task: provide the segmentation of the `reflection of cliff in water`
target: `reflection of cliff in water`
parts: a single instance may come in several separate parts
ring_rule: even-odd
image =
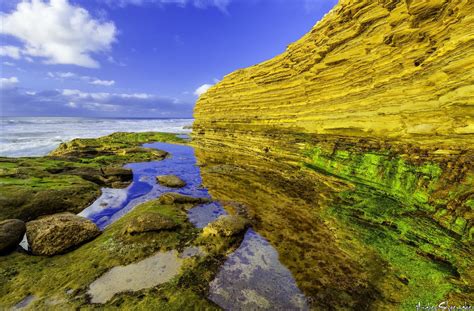
[[[327,174],[303,167],[304,157],[297,156],[300,139],[286,137],[279,142],[277,135],[264,143],[254,144],[259,138],[249,136],[249,145],[232,145],[231,140],[221,140],[217,143],[196,137],[195,144],[196,157],[200,166],[204,185],[215,199],[242,203],[246,208],[246,213],[255,220],[253,228],[277,249],[280,261],[289,269],[314,308],[321,309],[355,309],[407,307],[416,305],[416,301],[443,299],[455,286],[458,272],[451,262],[443,260],[429,253],[427,247],[432,245],[412,233],[400,233],[400,228],[364,215],[365,203],[396,210],[401,206],[399,202],[363,185],[357,185]],[[440,235],[435,238],[443,239],[459,247],[458,259],[469,254],[468,250],[430,221],[419,214],[419,225],[428,225],[428,234],[432,231]],[[287,142],[277,147],[260,148],[254,147],[281,143]],[[393,219],[407,216],[393,212]],[[463,299],[449,294],[452,300]],[[232,209],[232,203],[226,207]]]

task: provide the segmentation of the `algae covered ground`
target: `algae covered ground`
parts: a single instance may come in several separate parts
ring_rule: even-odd
[[[212,280],[226,253],[238,246],[239,238],[232,237],[224,238],[215,237],[205,238],[200,237],[200,231],[188,222],[184,207],[180,205],[161,205],[157,199],[141,205],[109,227],[96,239],[67,254],[51,257],[32,256],[22,252],[16,252],[2,258],[0,262],[0,307],[13,307],[27,297],[33,297],[28,309],[66,310],[78,308],[85,309],[113,309],[119,307],[128,310],[213,310],[219,308],[206,299],[208,283]],[[117,295],[105,304],[91,304],[87,293],[89,285],[112,267],[133,263],[150,256],[159,251],[181,250],[191,246],[200,246],[202,254],[185,259],[179,274],[166,284],[134,293],[124,293]],[[127,224],[142,213],[155,213],[174,220],[178,225],[177,229],[131,235],[126,232]],[[133,278],[133,275],[124,275],[123,278]]]
[[[0,220],[11,218],[18,218],[24,220],[31,220],[43,215],[66,211],[78,213],[94,201],[100,194],[100,188],[104,186],[123,188],[131,182],[132,178],[131,170],[121,168],[128,163],[165,159],[167,154],[159,150],[144,148],[140,145],[149,142],[184,142],[173,134],[148,132],[150,133],[118,133],[95,139],[77,139],[62,144],[54,151],[44,157],[22,158],[0,158]]]
[[[413,310],[418,304],[427,305],[448,301],[454,306],[472,302],[473,267],[472,258],[472,171],[464,169],[469,154],[438,157],[432,150],[402,151],[395,142],[383,146],[366,142],[324,140],[299,134],[296,139],[290,135],[280,139],[271,136],[267,148],[243,152],[233,146],[193,143],[204,185],[229,213],[242,215],[278,255],[278,259],[295,281],[310,309],[317,310]],[[106,309],[147,310],[221,310],[211,299],[211,285],[216,279],[230,255],[242,244],[243,233],[228,237],[204,234],[210,230],[196,228],[188,219],[188,209],[209,199],[188,199],[167,194],[140,205],[106,228],[100,236],[68,253],[51,257],[33,256],[23,251],[16,251],[0,258],[0,306],[7,308],[24,305],[33,310]],[[88,200],[95,200],[103,186],[124,186],[130,182],[130,172],[122,168],[123,164],[138,161],[154,161],[174,156],[162,151],[140,147],[143,143],[157,141],[184,144],[183,140],[167,134],[151,133],[129,134],[120,133],[97,139],[73,141],[62,145],[45,158],[3,158],[4,186],[49,197],[50,190],[66,194],[78,211],[77,203],[86,204],[87,199],[67,192],[79,185],[86,185],[95,190]],[[166,282],[138,290],[95,296],[92,287],[114,269],[140,263],[165,253],[174,258],[180,269]],[[251,286],[264,289],[270,284],[259,284],[258,269],[253,272],[236,270],[236,276],[256,280]],[[119,284],[134,284],[147,281],[147,272],[125,275]],[[25,213],[49,214],[41,205],[21,205]],[[143,220],[157,219],[162,229],[142,230]],[[264,301],[252,291],[251,302]],[[5,209],[9,214],[20,215],[17,210]],[[98,304],[97,297],[110,297]],[[64,211],[68,205],[62,204],[58,211]],[[262,304],[262,309],[268,308],[269,304]]]
[[[208,286],[226,255],[238,246],[242,236],[231,237],[201,236],[201,231],[189,222],[186,212],[193,204],[186,203],[182,204],[156,199],[137,206],[129,213],[105,229],[99,237],[68,253],[51,257],[37,256],[18,250],[0,258],[0,309],[26,306],[30,309],[51,310],[122,308],[129,310],[189,310],[202,309],[211,310],[219,308],[207,299]],[[142,148],[142,144],[149,142],[163,142],[184,143],[182,139],[173,134],[155,133],[117,133],[97,139],[78,139],[65,143],[46,157],[30,158],[2,158],[2,198],[5,205],[0,208],[2,218],[19,217],[28,220],[42,215],[65,211],[78,212],[98,196],[102,186],[127,185],[131,180],[131,172],[120,167],[126,163],[161,160],[171,155],[161,150]],[[112,268],[137,262],[161,252],[174,250],[178,255],[190,248],[199,250],[194,254],[175,259],[182,263],[178,273],[167,283],[137,292],[123,293],[115,296],[104,304],[93,304],[88,289],[93,282]],[[140,217],[150,217],[150,214],[174,224],[159,230],[130,233],[130,226],[135,226]],[[23,204],[12,205],[15,195],[20,196]],[[124,278],[143,277],[147,276],[123,275]],[[48,200],[39,201],[40,196]],[[53,207],[49,202],[57,203]],[[106,174],[111,171],[116,174]]]

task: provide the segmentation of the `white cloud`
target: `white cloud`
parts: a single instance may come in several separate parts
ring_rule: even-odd
[[[15,66],[15,64],[11,62],[5,61],[4,60],[3,65],[8,66]]]
[[[103,80],[97,79],[90,82],[89,83],[94,85],[107,86],[112,86],[116,83],[115,82],[114,80]]]
[[[21,40],[23,45],[18,53],[10,48],[8,56],[15,56],[19,58],[21,54],[27,57],[39,57],[44,58],[46,63],[53,64],[70,64],[92,68],[99,67],[99,63],[91,57],[93,53],[105,52],[109,50],[115,39],[117,31],[113,22],[103,22],[92,18],[86,9],[72,5],[66,0],[52,0],[48,3],[41,0],[27,0],[19,3],[14,11],[9,14],[1,13],[0,18],[1,25],[0,33],[13,36]]]
[[[169,117],[186,116],[188,117],[192,115],[193,105],[191,102],[181,102],[177,98],[145,93],[123,93],[101,92],[87,92],[75,89],[32,91],[22,88],[16,87],[12,87],[7,89],[2,89],[2,105],[3,113],[14,115],[54,115],[63,116],[67,115],[76,116],[114,116],[131,117],[135,116],[140,117]]]
[[[214,84],[204,84],[199,87],[194,91],[194,95],[198,96],[198,97],[207,92],[212,86],[220,81],[219,79],[215,78],[213,80]]]
[[[98,78],[89,76],[81,76],[72,72],[48,72],[47,75],[51,78],[58,80],[71,79],[81,80],[93,85],[104,86],[111,86],[115,85],[115,81],[113,80],[102,80]]]
[[[20,59],[21,55],[21,52],[19,48],[14,46],[0,46],[0,56],[4,56],[9,57],[15,59]]]
[[[209,88],[213,86],[213,84],[203,84],[194,91],[194,95],[199,96],[200,96],[208,91]]]
[[[19,81],[17,77],[12,77],[8,78],[0,78],[0,88],[2,89],[6,89],[14,87],[15,85],[19,83]]]

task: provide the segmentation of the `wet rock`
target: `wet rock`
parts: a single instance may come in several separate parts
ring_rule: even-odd
[[[127,234],[137,234],[146,232],[166,230],[172,229],[177,227],[178,225],[175,221],[169,218],[164,216],[157,213],[150,212],[146,212],[131,219],[126,227],[125,232]]]
[[[185,186],[186,184],[187,183],[178,177],[179,176],[173,175],[160,175],[162,176],[157,176],[156,178],[159,183],[164,186],[174,188],[180,188]]]
[[[6,253],[16,248],[23,238],[26,230],[26,227],[24,222],[20,220],[16,219],[9,219],[0,222],[0,254]]]
[[[94,223],[87,219],[70,213],[62,213],[44,217],[27,223],[26,230],[27,239],[32,251],[36,255],[43,255],[50,256],[66,252],[94,238],[100,234],[100,230]]]
[[[159,201],[159,203],[168,205],[175,204],[199,204],[210,203],[211,201],[210,199],[206,198],[188,196],[177,193],[171,192],[164,194],[160,196]]]
[[[247,228],[248,224],[247,220],[241,216],[231,215],[223,215],[218,217],[215,221],[206,226],[203,230],[203,236],[223,236],[228,237],[236,235],[242,232]]]

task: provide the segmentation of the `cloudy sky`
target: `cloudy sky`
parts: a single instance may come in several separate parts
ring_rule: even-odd
[[[283,52],[288,44],[298,39],[335,5],[336,0],[50,0],[2,0],[0,20],[0,116],[73,116],[96,117],[191,117],[195,100],[213,84],[232,71],[258,63]]]

